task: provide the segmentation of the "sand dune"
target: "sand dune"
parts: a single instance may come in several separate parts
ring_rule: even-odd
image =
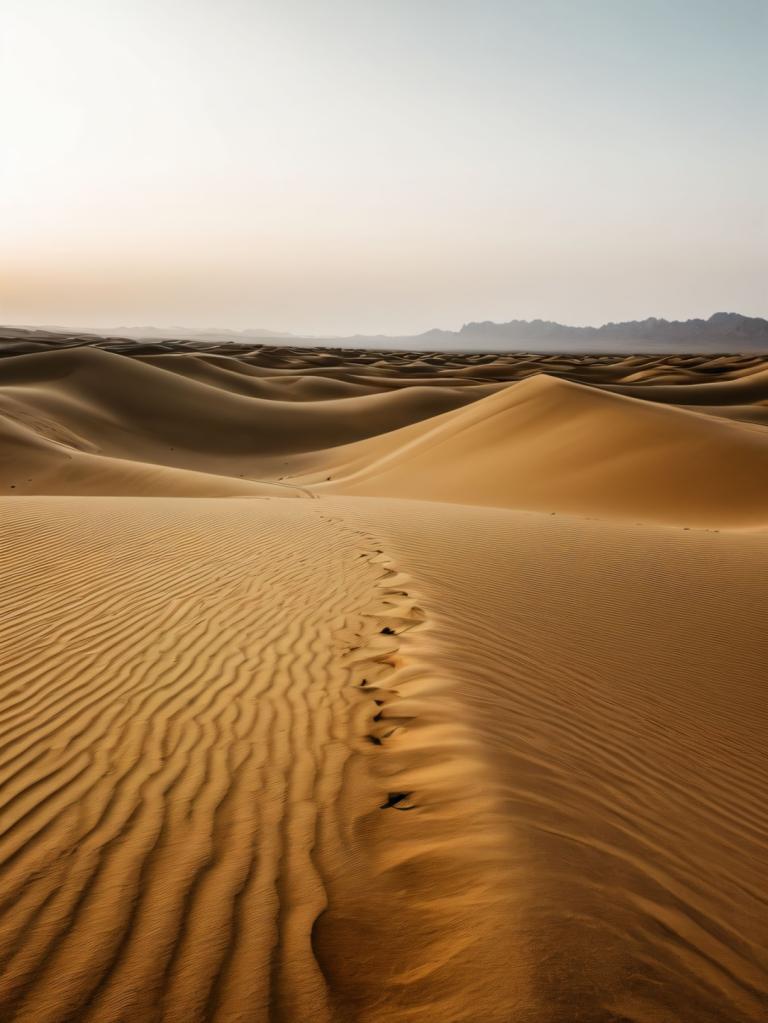
[[[672,404],[699,405],[713,405],[744,404],[750,402],[768,403],[768,370],[762,369],[738,377],[709,382],[694,380],[688,383],[666,383],[651,377],[649,381],[652,386],[632,386],[630,381],[618,384],[607,385],[607,390],[648,400]]]
[[[62,441],[107,457],[134,460],[221,475],[252,478],[261,472],[260,457],[268,459],[304,451],[310,444],[322,449],[390,430],[465,404],[472,396],[426,388],[333,400],[275,400],[243,395],[179,374],[171,374],[144,363],[94,349],[82,348],[0,360],[0,411],[48,437],[52,425]],[[211,494],[220,492],[220,483],[213,482]],[[163,486],[157,493],[170,496],[173,492]],[[19,474],[26,480],[32,470]],[[155,474],[160,484],[164,475]]]
[[[0,422],[0,483],[6,490],[20,493],[51,495],[75,493],[85,495],[196,497],[246,495],[255,496],[286,495],[291,491],[299,493],[300,489],[267,482],[257,482],[191,470],[179,469],[137,460],[104,456],[92,450],[82,449],[96,447],[65,428],[50,426],[50,420],[35,419],[32,423],[25,415],[19,421],[8,415],[6,410],[6,416]]]
[[[424,616],[365,530],[350,526],[318,502],[242,502],[24,498],[6,503],[3,552],[18,568],[9,574],[4,613],[3,832],[0,855],[5,905],[0,934],[4,966],[0,1005],[17,1020],[152,1018],[159,1005],[166,1020],[261,1018],[300,1019],[347,1019],[353,1007],[368,1019],[409,1019],[418,1004],[455,1019],[470,991],[488,1004],[488,1019],[503,1019],[513,996],[510,963],[491,998],[481,966],[494,963],[499,934],[513,934],[497,893],[504,864],[476,876],[486,858],[492,807],[470,737],[448,715],[426,666],[401,661],[399,632],[422,622]],[[403,785],[443,769],[381,758],[381,751],[421,707],[417,698],[398,700],[399,681],[433,705],[419,730],[420,741],[462,758],[444,778],[465,801],[462,839],[448,829],[455,807],[401,813],[412,801],[398,800],[386,814],[380,809]],[[432,884],[435,874],[464,890],[456,906]],[[29,544],[44,551],[28,571]],[[453,928],[479,914],[470,932]]]
[[[691,525],[753,525],[765,522],[767,440],[763,430],[766,369],[735,380],[674,385],[595,384],[595,369],[606,372],[611,366],[591,361],[576,370],[590,386],[550,374],[568,368],[562,359],[528,357],[509,363],[503,380],[504,359],[463,368],[495,382],[454,385],[462,366],[438,367],[437,385],[421,377],[436,367],[415,359],[417,385],[392,388],[392,366],[375,393],[330,396],[349,381],[321,375],[330,369],[345,378],[349,366],[320,364],[313,372],[252,376],[254,367],[239,360],[201,354],[165,355],[155,359],[130,359],[89,347],[0,359],[0,409],[8,417],[6,469],[0,483],[21,493],[81,493],[211,496],[254,493],[270,481],[311,483],[335,492],[424,498],[540,510],[629,517]],[[620,360],[613,376],[631,375],[644,360]],[[160,467],[211,476],[179,476]],[[708,408],[709,420],[694,414]]]
[[[425,644],[432,669],[450,678],[497,790],[506,833],[503,860],[518,870],[515,935],[521,937],[531,991],[522,1019],[547,1020],[759,1020],[766,1017],[768,957],[765,872],[768,766],[764,745],[768,713],[764,682],[765,644],[761,638],[766,607],[765,575],[768,533],[732,534],[588,522],[581,519],[413,502],[340,499],[337,513],[376,532],[385,548],[419,580],[422,600],[430,610],[431,636],[414,633],[414,642]],[[430,805],[451,797],[439,780],[429,782]],[[456,830],[465,810],[456,804]]]
[[[244,1023],[673,1023],[760,1023],[768,1017],[768,845],[765,668],[768,442],[764,362],[752,356],[583,356],[305,351],[287,348],[93,342],[40,335],[30,355],[11,337],[0,348],[0,877],[0,1020],[24,1023]]]
[[[765,525],[768,506],[768,434],[748,426],[709,419],[692,412],[650,404],[540,375],[513,385],[466,408],[346,449],[332,474],[333,482],[319,483],[318,492],[333,490],[345,493],[432,499],[452,502],[583,513],[702,525]]]

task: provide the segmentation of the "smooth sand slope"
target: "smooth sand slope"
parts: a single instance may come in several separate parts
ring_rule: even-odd
[[[319,491],[416,498],[452,502],[596,514],[701,525],[759,525],[766,522],[768,503],[768,432],[754,426],[718,420],[689,411],[652,404],[541,375],[511,385],[465,409],[339,451],[342,462],[332,471],[332,483],[322,483],[323,475],[309,477],[321,484]]]
[[[765,614],[768,535],[674,530],[415,502],[363,501],[342,503],[338,512],[376,532],[387,550],[417,577],[433,631],[432,670],[450,677],[486,768],[499,787],[504,863],[518,870],[515,935],[522,945],[532,996],[517,1018],[540,1020],[758,1020],[766,1017],[768,928],[765,870],[768,818],[764,796],[768,785]],[[451,799],[450,779],[430,790],[430,803]],[[457,801],[457,830],[465,808]]]
[[[0,1019],[30,1023],[161,1021],[528,1023],[754,1023],[768,1018],[768,840],[765,688],[768,522],[764,363],[754,357],[556,356],[219,349],[160,353],[122,341],[126,354],[47,341],[29,355],[11,340],[0,363],[0,878]]]
[[[93,454],[239,478],[280,464],[275,458],[305,451],[308,445],[322,449],[391,430],[472,400],[462,392],[451,394],[442,389],[421,388],[351,397],[340,400],[276,400],[247,396],[147,364],[90,347],[0,360],[0,409],[6,419],[64,447]],[[15,459],[19,490],[30,493],[72,492],[68,476],[62,490],[52,491],[52,473],[41,480],[39,470],[20,453]],[[175,480],[158,477],[155,492],[173,497]],[[123,493],[110,488],[101,493]]]

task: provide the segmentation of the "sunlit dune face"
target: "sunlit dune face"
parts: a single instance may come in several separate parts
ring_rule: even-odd
[[[6,904],[0,920],[0,1019],[38,1023],[84,1020],[339,1023],[641,1021],[764,1023],[768,987],[764,906],[767,894],[765,634],[768,483],[768,361],[762,355],[413,352],[196,339],[123,338],[6,330],[0,332],[0,807],[0,867]]]

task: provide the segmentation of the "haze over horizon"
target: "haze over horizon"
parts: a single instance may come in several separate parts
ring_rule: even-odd
[[[50,0],[10,0],[3,19],[2,48],[3,122],[9,155],[0,171],[0,209],[5,231],[0,277],[0,319],[2,323],[250,328],[320,335],[411,334],[474,320],[549,319],[576,326],[657,317],[683,320],[727,308],[752,316],[766,316],[766,70],[767,7],[756,0],[625,3],[508,2],[326,3],[225,0],[192,4],[78,0],[61,7]]]
[[[670,328],[690,327],[699,330],[712,327],[716,334],[726,326],[726,334],[736,329],[741,331],[745,323],[751,325],[751,330],[766,322],[763,317],[750,318],[738,313],[720,311],[709,315],[694,317],[682,321],[650,316],[631,321],[610,321],[588,324],[564,324],[541,317],[524,320],[516,319],[497,322],[478,319],[447,327],[433,327],[419,333],[411,331],[400,335],[390,335],[380,332],[367,334],[357,331],[344,335],[333,335],[310,331],[302,334],[259,327],[230,328],[210,323],[191,327],[185,324],[102,324],[98,325],[68,324],[16,324],[0,323],[0,331],[36,332],[40,331],[84,333],[96,336],[168,337],[172,338],[175,331],[179,338],[196,335],[217,335],[242,334],[254,339],[278,339],[302,341],[372,340],[378,338],[391,341],[416,339],[430,335],[460,335],[477,329],[494,328],[502,331],[505,327],[542,329],[562,328],[563,333],[587,331],[605,332],[615,327],[642,329],[653,323]]]

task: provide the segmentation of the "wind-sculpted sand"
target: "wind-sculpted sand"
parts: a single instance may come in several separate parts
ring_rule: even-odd
[[[13,341],[0,361],[0,560],[0,1019],[28,1023],[167,1021],[530,1023],[738,1023],[768,1019],[768,782],[765,618],[768,607],[768,366],[756,357],[459,355],[220,348],[208,351],[121,344],[119,352],[62,341],[29,354]]]

